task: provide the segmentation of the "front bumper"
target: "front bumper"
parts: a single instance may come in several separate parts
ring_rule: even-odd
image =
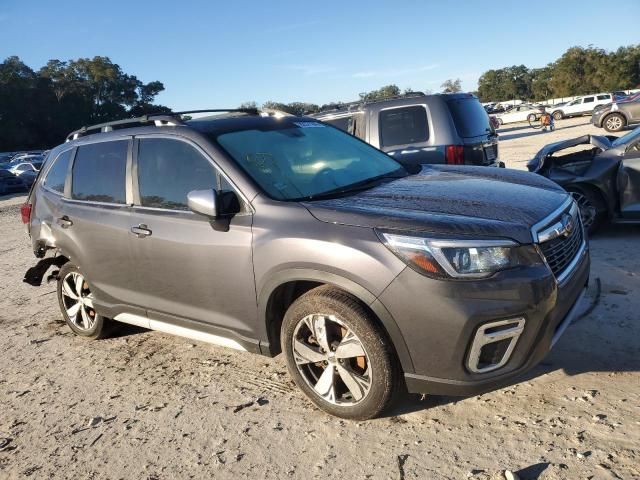
[[[405,381],[410,392],[450,395],[474,395],[510,384],[520,375],[540,362],[579,312],[579,304],[588,282],[590,261],[587,248],[570,276],[560,287],[550,271],[543,265],[502,272],[489,279],[478,281],[441,281],[430,279],[408,268],[404,270],[379,298],[394,318],[406,342],[414,368],[413,372],[405,372]],[[473,340],[482,325],[499,320],[508,320],[525,318],[524,327],[506,363],[498,369],[485,373],[472,372],[468,366]]]
[[[599,128],[602,128],[602,121],[607,112],[600,112],[596,114],[592,114],[591,121],[591,123],[595,126]]]

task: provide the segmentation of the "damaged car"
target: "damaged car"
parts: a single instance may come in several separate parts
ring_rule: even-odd
[[[405,166],[390,156],[342,130],[309,117],[274,117],[250,109],[219,114],[203,119],[186,119],[195,112],[152,115],[83,128],[69,135],[68,141],[51,151],[21,213],[38,262],[24,280],[37,285],[53,267],[61,315],[77,336],[97,340],[120,322],[269,356],[282,354],[295,384],[320,408],[343,418],[366,419],[381,414],[402,391],[452,395],[471,395],[509,384],[541,361],[578,314],[589,276],[589,249],[576,202],[562,188],[543,177],[513,170],[459,165]]]
[[[594,231],[604,222],[609,221],[615,223],[640,223],[640,126],[622,137],[590,135],[586,135],[573,139],[550,144],[541,149],[527,165],[529,171],[542,175],[556,182],[573,195],[579,205],[583,223],[590,232]]]

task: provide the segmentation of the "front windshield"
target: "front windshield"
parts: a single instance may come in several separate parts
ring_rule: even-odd
[[[325,195],[344,191],[380,178],[408,175],[406,170],[392,158],[336,128],[314,121],[288,122],[273,128],[235,131],[218,135],[215,140],[271,198],[281,200],[311,199]]]
[[[638,127],[633,130],[622,136],[613,141],[611,144],[613,148],[623,145],[625,145],[635,140],[640,139],[640,127]]]

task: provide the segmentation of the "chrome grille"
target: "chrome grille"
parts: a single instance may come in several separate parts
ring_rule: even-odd
[[[538,234],[540,251],[544,256],[549,267],[557,279],[560,280],[568,274],[573,261],[580,252],[585,241],[584,236],[584,232],[576,204],[573,201],[570,206],[547,224]]]

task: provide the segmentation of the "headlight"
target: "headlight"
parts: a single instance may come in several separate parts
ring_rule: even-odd
[[[519,266],[525,263],[537,263],[540,256],[525,254],[526,247],[521,247],[517,243],[507,240],[442,240],[380,232],[380,238],[386,246],[411,267],[428,276],[438,278],[483,278],[488,277],[499,271]]]

